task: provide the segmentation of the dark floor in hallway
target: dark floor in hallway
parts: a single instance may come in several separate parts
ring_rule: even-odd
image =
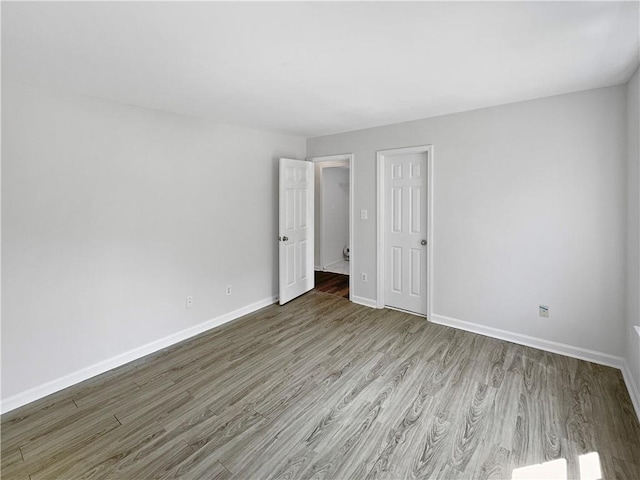
[[[345,298],[349,299],[349,276],[347,275],[333,273],[331,272],[315,271],[315,289],[319,291],[339,296]]]

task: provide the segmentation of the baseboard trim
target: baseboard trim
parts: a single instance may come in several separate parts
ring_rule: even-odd
[[[592,362],[621,369],[624,358],[583,348],[530,336],[499,329],[436,314],[432,314],[430,320],[436,323],[487,336],[535,348]]]
[[[365,306],[373,308],[378,308],[377,306],[377,302],[374,300],[369,299],[364,297],[360,297],[355,295],[351,295],[350,300],[354,303]]]
[[[217,327],[277,302],[279,297],[273,296],[262,300],[147,344],[77,371],[7,398],[0,403],[0,413],[5,413],[130,362],[161,350],[211,329]],[[640,419],[640,391],[631,374],[627,361],[622,357],[520,334],[436,314],[432,314],[429,320],[435,323],[499,339],[620,369],[622,374],[638,418]],[[378,303],[373,299],[351,295],[351,302],[376,309]]]
[[[277,302],[278,296],[269,297],[202,323],[146,344],[116,356],[84,368],[72,373],[4,399],[0,404],[0,413],[5,413],[37,400],[125,364],[161,350],[199,334],[234,320]]]
[[[633,404],[638,420],[640,420],[640,389],[636,383],[631,373],[631,371],[627,362],[625,358],[622,365],[621,369],[625,383]]]
[[[436,314],[432,314],[429,319],[434,323],[451,327],[522,345],[531,347],[591,362],[620,369],[636,412],[637,416],[640,420],[640,391],[633,378],[625,358],[605,353],[561,343],[499,329]]]

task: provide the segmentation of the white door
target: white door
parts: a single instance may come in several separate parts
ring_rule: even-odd
[[[384,305],[424,315],[427,315],[427,223],[427,185],[427,151],[411,152],[416,149],[401,149],[385,154],[382,158],[384,201],[384,237],[383,241],[384,249],[383,279],[384,283]]]
[[[313,163],[305,161],[280,158],[279,164],[279,301],[281,305],[314,288],[314,176]]]

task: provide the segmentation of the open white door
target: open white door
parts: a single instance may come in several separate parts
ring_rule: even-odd
[[[314,286],[314,177],[313,162],[281,158],[279,162],[279,301],[281,305],[311,290]]]

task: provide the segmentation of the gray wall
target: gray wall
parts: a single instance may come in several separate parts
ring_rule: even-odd
[[[2,90],[2,275],[2,391],[3,399],[261,300],[277,295],[277,157],[305,158],[304,138],[226,126],[94,99],[61,95],[3,81]],[[185,296],[195,296],[195,308],[185,310]],[[225,285],[233,285],[232,296],[225,296]]]
[[[434,145],[434,177],[433,314],[618,356],[622,355],[625,311],[626,151],[626,97],[623,85],[340,134],[307,139],[307,156],[355,153],[355,236],[351,241],[354,254],[354,295],[374,302],[376,298],[376,150],[427,144]],[[550,319],[539,318],[538,305],[550,305]],[[360,220],[360,210],[369,210],[368,220]],[[361,283],[361,272],[367,272],[369,283]]]
[[[628,226],[627,237],[627,324],[624,332],[626,339],[626,356],[637,390],[640,385],[640,339],[633,326],[640,326],[640,236],[639,232],[640,224],[640,150],[639,146],[640,124],[639,120],[640,96],[639,72],[637,69],[627,86],[628,144],[628,192],[627,222]],[[635,394],[640,396],[640,391]]]
[[[2,397],[6,398],[276,294],[277,288],[277,223],[276,158],[305,158],[305,142],[301,138],[227,126],[3,82],[2,123],[2,264]],[[434,313],[526,335],[626,357],[636,380],[640,384],[640,347],[631,327],[638,322],[638,226],[640,219],[638,152],[638,72],[628,86],[613,87],[307,140],[307,157],[354,152],[355,198],[355,296],[375,301],[376,247],[375,151],[419,144],[434,144]],[[544,303],[552,307],[549,320],[538,318],[537,305]],[[195,296],[195,308],[184,310],[185,295]],[[225,285],[233,284],[233,295],[224,296]],[[369,210],[369,220],[360,220],[361,209]],[[369,283],[360,283],[360,272],[368,273]]]

